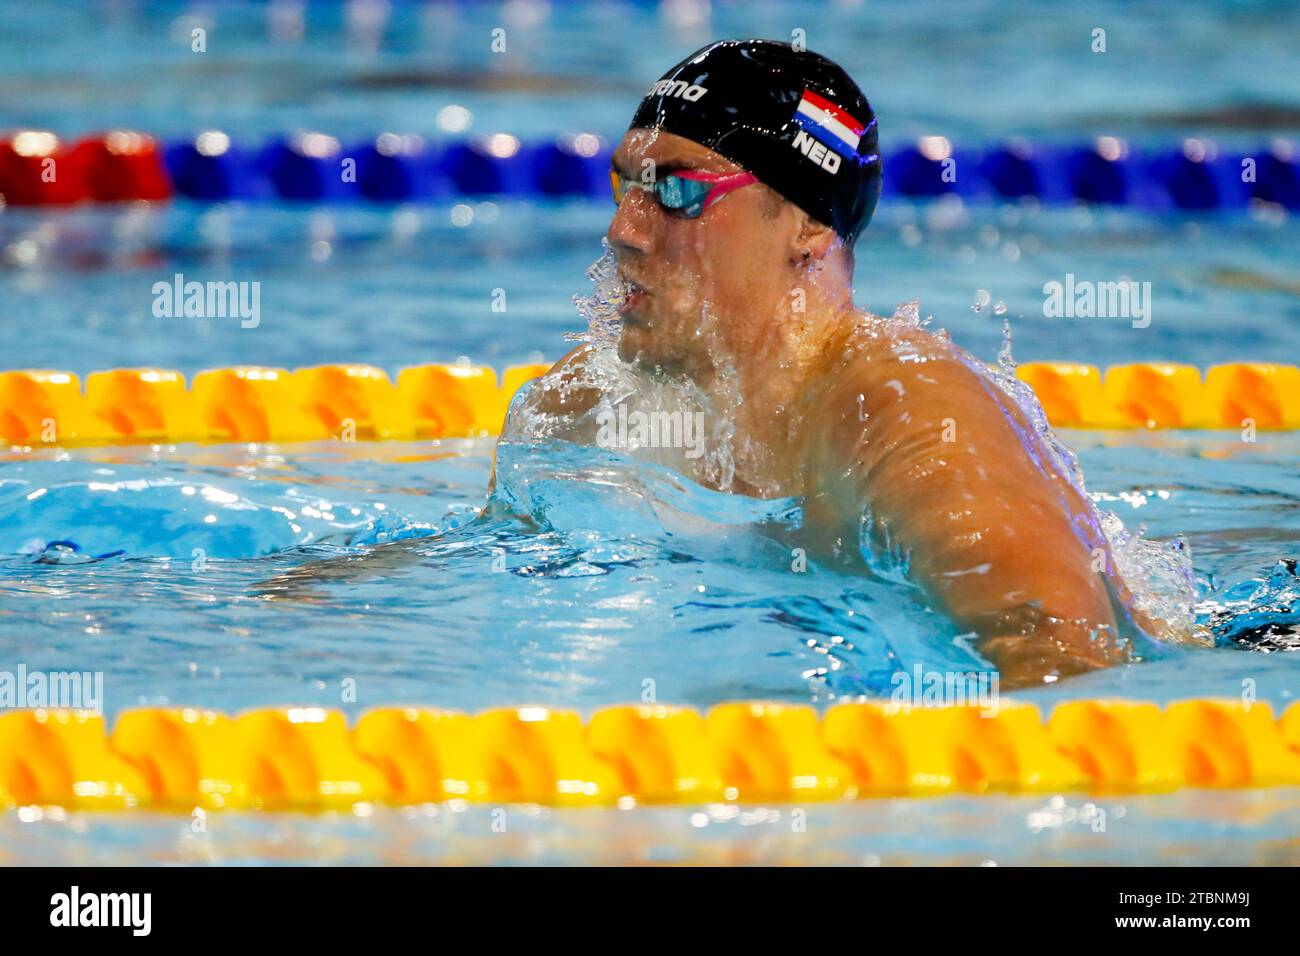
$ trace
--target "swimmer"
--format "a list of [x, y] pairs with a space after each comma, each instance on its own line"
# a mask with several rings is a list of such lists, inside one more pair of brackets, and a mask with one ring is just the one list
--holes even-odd
[[[624, 287], [616, 349], [620, 361], [648, 380], [686, 381], [727, 407], [734, 420], [734, 471], [720, 489], [760, 497], [802, 497], [808, 547], [827, 559], [867, 567], [862, 547], [902, 556], [908, 575], [1000, 671], [1004, 686], [1029, 686], [1126, 661], [1125, 623], [1155, 634], [1159, 623], [1141, 618], [1112, 563], [1097, 512], [1046, 447], [1046, 441], [977, 359], [918, 324], [875, 317], [853, 306], [854, 244], [875, 210], [882, 181], [875, 114], [848, 73], [823, 56], [769, 40], [728, 40], [710, 44], [667, 71], [642, 100], [611, 162], [615, 212], [606, 233]], [[579, 421], [600, 398], [582, 374], [595, 346], [588, 343], [567, 354], [531, 390], [522, 408]]]

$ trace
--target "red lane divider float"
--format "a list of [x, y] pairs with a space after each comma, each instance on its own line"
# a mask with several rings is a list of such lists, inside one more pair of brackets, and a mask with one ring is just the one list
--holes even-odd
[[71, 146], [49, 131], [26, 130], [0, 142], [0, 192], [7, 203], [14, 205], [61, 205], [85, 201], [108, 202], [170, 199], [174, 191], [157, 142], [148, 135], [127, 131], [116, 131], [83, 139]]

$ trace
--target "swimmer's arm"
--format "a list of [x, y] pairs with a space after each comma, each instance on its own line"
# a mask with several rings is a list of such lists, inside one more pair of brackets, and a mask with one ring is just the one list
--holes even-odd
[[591, 356], [593, 345], [584, 344], [576, 347], [556, 362], [541, 378], [530, 392], [529, 401], [535, 410], [548, 415], [580, 415], [591, 409], [599, 401], [600, 395], [599, 389], [581, 383], [581, 373]]
[[[1091, 515], [1070, 483], [1031, 460], [1023, 435], [1024, 422], [995, 398], [984, 381], [938, 341], [917, 343], [925, 362], [904, 361], [889, 353], [861, 364], [831, 393], [826, 426], [813, 449], [815, 493], [809, 500], [809, 521], [838, 527], [847, 547], [856, 548], [861, 514], [870, 509], [876, 541], [888, 541], [910, 556], [909, 574], [962, 629], [976, 632], [980, 651], [998, 666], [1007, 685], [1038, 683], [1049, 677], [1104, 667], [1124, 658], [1115, 636], [1116, 619], [1103, 579], [1094, 569], [1092, 548], [1099, 534], [1087, 526]], [[1100, 641], [1091, 637], [1096, 628], [1108, 628]]]
[[[511, 407], [510, 414], [503, 426], [503, 435], [510, 435], [515, 417], [524, 414], [540, 414], [559, 419], [570, 418], [575, 421], [597, 404], [600, 398], [599, 390], [581, 383], [581, 371], [589, 359], [593, 347], [589, 344], [582, 344], [573, 349], [561, 358], [531, 386], [527, 396], [521, 405]], [[487, 493], [489, 499], [495, 490], [496, 480], [496, 455], [494, 451]], [[580, 442], [588, 437], [575, 430], [552, 436]]]

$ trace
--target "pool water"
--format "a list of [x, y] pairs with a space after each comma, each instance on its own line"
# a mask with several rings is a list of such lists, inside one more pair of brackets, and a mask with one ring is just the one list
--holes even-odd
[[[0, 603], [6, 655], [29, 669], [104, 670], [106, 715], [137, 705], [189, 704], [226, 710], [289, 703], [336, 707], [354, 716], [370, 706], [403, 703], [476, 710], [525, 702], [582, 710], [653, 697], [700, 708], [739, 697], [825, 704], [854, 695], [888, 696], [896, 670], [979, 667], [950, 630], [908, 592], [816, 566], [792, 574], [788, 551], [754, 529], [772, 506], [679, 486], [665, 475], [644, 472], [620, 505], [608, 500], [611, 468], [545, 490], [558, 498], [544, 534], [475, 519], [491, 464], [489, 440], [437, 442], [103, 449], [10, 454], [0, 469]], [[371, 812], [364, 817], [216, 814], [196, 833], [190, 819], [151, 814], [55, 814], [33, 822], [5, 816], [0, 856], [10, 862], [337, 862], [821, 862], [826, 863], [1295, 862], [1300, 790], [1288, 789], [1134, 797], [955, 797], [807, 807], [806, 831], [792, 829], [791, 807], [593, 811], [517, 810], [508, 840], [495, 833], [483, 808], [451, 806]], [[1221, 606], [1267, 608], [1271, 619], [1296, 621], [1296, 583], [1266, 576], [1300, 534], [1300, 481], [1293, 472], [1300, 435], [1266, 436], [1254, 446], [1211, 434], [1071, 432], [1096, 500], [1157, 538], [1183, 533], [1195, 561], [1204, 622]], [[1122, 696], [1163, 702], [1193, 696], [1240, 696], [1246, 687], [1280, 711], [1300, 687], [1300, 654], [1251, 650], [1225, 637], [1216, 648], [1164, 647], [1155, 659], [1016, 695], [1044, 705], [1076, 697]], [[83, 554], [42, 553], [40, 543], [75, 534]], [[541, 469], [574, 468], [574, 457], [556, 456]]]
[[[137, 705], [191, 704], [228, 710], [287, 703], [340, 707], [353, 714], [380, 704], [411, 703], [470, 710], [524, 703], [589, 708], [638, 700], [651, 680], [655, 699], [703, 708], [727, 699], [758, 698], [821, 704], [856, 695], [889, 696], [896, 671], [980, 669], [981, 662], [909, 588], [811, 564], [800, 574], [767, 523], [782, 520], [786, 505], [711, 492], [605, 452], [598, 463], [578, 452], [524, 460], [534, 505], [550, 526], [539, 532], [498, 521], [476, 521], [491, 462], [490, 440], [444, 442], [106, 449], [12, 454], [0, 464], [0, 595], [7, 652], [33, 669], [104, 670], [106, 713]], [[1156, 540], [1183, 535], [1194, 561], [1203, 623], [1219, 610], [1269, 607], [1277, 621], [1297, 613], [1295, 580], [1267, 579], [1300, 536], [1300, 479], [1293, 473], [1300, 435], [1266, 436], [1252, 446], [1217, 435], [1072, 432], [1095, 500]], [[1224, 636], [1216, 648], [1161, 646], [1147, 663], [1095, 673], [1022, 695], [1041, 702], [1074, 697], [1130, 696], [1166, 701], [1192, 696], [1241, 696], [1245, 679], [1280, 712], [1300, 688], [1300, 654], [1255, 651]], [[72, 538], [82, 553], [46, 552], [45, 544]], [[356, 682], [356, 700], [343, 699], [347, 678]], [[514, 467], [511, 451], [502, 454], [503, 476]]]
[[211, 814], [199, 826], [191, 817], [150, 813], [54, 815], [26, 823], [12, 813], [0, 817], [0, 859], [46, 865], [279, 864], [308, 865], [639, 865], [686, 864], [718, 866], [799, 864], [835, 866], [920, 865], [1024, 865], [1295, 866], [1300, 859], [1294, 834], [1300, 798], [1295, 788], [1248, 791], [1188, 791], [1156, 796], [1086, 798], [1053, 796], [874, 799], [865, 803], [759, 807], [734, 806], [557, 809], [523, 805], [508, 808], [503, 822], [500, 807], [449, 804], [373, 810], [364, 815]]
[[[106, 715], [139, 705], [189, 704], [233, 711], [260, 705], [315, 704], [349, 712], [400, 702], [468, 710], [528, 703], [581, 709], [653, 698], [700, 708], [739, 697], [815, 704], [887, 692], [898, 669], [971, 669], [979, 659], [910, 589], [811, 565], [799, 574], [770, 528], [790, 519], [786, 505], [716, 494], [643, 464], [568, 448], [504, 448], [501, 459], [547, 519], [539, 532], [479, 515], [493, 456], [491, 440], [13, 450], [0, 454], [0, 668], [104, 671]], [[1117, 3], [1082, 12], [1032, 7], [1031, 23], [990, 1], [938, 18], [902, 4], [717, 7], [704, 27], [675, 21], [648, 5], [555, 6], [499, 58], [471, 42], [499, 15], [493, 7], [396, 4], [377, 43], [349, 29], [343, 4], [311, 10], [303, 40], [270, 37], [261, 5], [223, 4], [187, 12], [173, 3], [11, 6], [0, 12], [0, 118], [74, 135], [115, 123], [173, 137], [214, 125], [254, 142], [276, 131], [314, 127], [359, 138], [387, 129], [445, 136], [435, 117], [450, 103], [470, 109], [474, 132], [502, 129], [540, 139], [577, 125], [616, 138], [638, 93], [667, 65], [713, 36], [808, 31], [808, 42], [858, 74], [881, 115], [884, 150], [924, 133], [983, 143], [1018, 134], [1071, 143], [1103, 132], [1168, 144], [1191, 134], [1247, 145], [1298, 130], [1291, 5], [1180, 5], [1178, 16]], [[479, 199], [405, 207], [246, 205], [0, 211], [0, 313], [7, 323], [0, 366], [92, 369], [149, 364], [193, 372], [216, 365], [369, 362], [388, 369], [463, 356], [497, 366], [561, 355], [611, 208], [598, 202]], [[810, 809], [807, 833], [792, 835], [788, 808], [520, 811], [509, 837], [491, 839], [482, 808], [424, 808], [350, 816], [214, 815], [200, 834], [185, 817], [79, 814], [0, 818], [0, 861], [655, 862], [1296, 862], [1300, 790], [1099, 799], [1041, 797], [884, 800]], [[1295, 219], [1271, 208], [1196, 216], [1127, 210], [908, 203], [888, 197], [858, 247], [857, 302], [880, 314], [913, 297], [959, 344], [992, 361], [1009, 319], [1016, 360], [1300, 361], [1300, 296], [1291, 262], [1300, 237]], [[1016, 695], [1043, 705], [1075, 697], [1177, 698], [1252, 694], [1281, 711], [1300, 689], [1300, 654], [1292, 653], [1300, 591], [1286, 565], [1300, 539], [1300, 434], [1067, 432], [1094, 500], [1155, 541], [1185, 540], [1195, 573], [1198, 619], [1217, 634], [1215, 647], [1157, 646], [1141, 662]], [[261, 324], [153, 317], [151, 286], [180, 272], [188, 278], [261, 282]], [[1152, 323], [1044, 317], [1042, 286], [1066, 276], [1152, 282]], [[220, 41], [198, 62], [174, 33], [201, 17]], [[1110, 29], [1110, 61], [1086, 52], [1094, 18]], [[1237, 128], [1230, 106], [1270, 106], [1254, 128]], [[493, 311], [493, 289], [506, 290], [507, 311]]]
[[[610, 522], [570, 492], [541, 535], [473, 522], [490, 466], [490, 442], [459, 440], [435, 443], [90, 450], [11, 455], [0, 472], [0, 595], [6, 656], [33, 669], [104, 670], [106, 714], [137, 705], [191, 704], [227, 710], [291, 702], [340, 708], [353, 716], [371, 706], [404, 703], [477, 710], [526, 702], [581, 710], [642, 699], [649, 682], [656, 699], [697, 707], [745, 696], [824, 705], [845, 696], [889, 694], [894, 669], [972, 667], [949, 630], [907, 595], [814, 565], [791, 574], [787, 552], [752, 529], [753, 502], [726, 502], [699, 490], [683, 495], [647, 479], [646, 496], [659, 496], [659, 520], [630, 503]], [[0, 857], [7, 862], [436, 862], [957, 863], [1295, 863], [1299, 789], [1129, 797], [949, 797], [804, 807], [796, 829], [791, 807], [610, 810], [512, 809], [507, 836], [494, 830], [487, 808], [456, 806], [370, 811], [363, 817], [212, 814], [197, 832], [187, 816], [81, 813], [0, 819]], [[1066, 435], [1082, 457], [1094, 498], [1157, 537], [1182, 532], [1191, 546], [1206, 621], [1234, 585], [1244, 605], [1266, 606], [1298, 596], [1264, 574], [1298, 536], [1297, 436], [1268, 436], [1252, 447], [1215, 435], [1077, 432]], [[1118, 696], [1166, 701], [1192, 696], [1240, 696], [1246, 685], [1280, 711], [1300, 687], [1300, 654], [1252, 652], [1225, 639], [1218, 648], [1166, 648], [1157, 659], [1017, 695], [1046, 705], [1068, 698]], [[72, 528], [87, 555], [125, 548], [126, 554], [96, 562], [35, 563], [36, 541], [67, 535]]]

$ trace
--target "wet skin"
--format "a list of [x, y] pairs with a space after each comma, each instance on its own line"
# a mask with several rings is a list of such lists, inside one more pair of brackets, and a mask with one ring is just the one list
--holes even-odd
[[[645, 190], [631, 189], [617, 208], [607, 234], [622, 276], [646, 291], [631, 297], [618, 344], [619, 358], [658, 376], [689, 377], [707, 392], [720, 386], [720, 356], [735, 368], [729, 383], [744, 396], [733, 415], [750, 454], [738, 457], [732, 490], [766, 497], [796, 495], [804, 497], [806, 546], [824, 559], [857, 562], [865, 512], [873, 543], [908, 555], [910, 576], [1000, 670], [1004, 687], [1027, 686], [1121, 662], [1128, 656], [1116, 623], [1132, 600], [1114, 568], [1094, 508], [1056, 468], [1023, 412], [954, 345], [917, 327], [864, 314], [852, 306], [853, 257], [831, 230], [758, 183], [732, 192], [693, 221], [667, 212]], [[613, 157], [622, 175], [638, 178], [648, 160], [660, 175], [680, 167], [732, 173], [740, 168], [702, 146], [670, 134], [631, 130]], [[576, 417], [593, 407], [599, 396], [581, 383], [588, 345], [563, 357], [529, 397], [542, 412]], [[1142, 629], [1158, 635], [1161, 625], [1130, 612]]]

